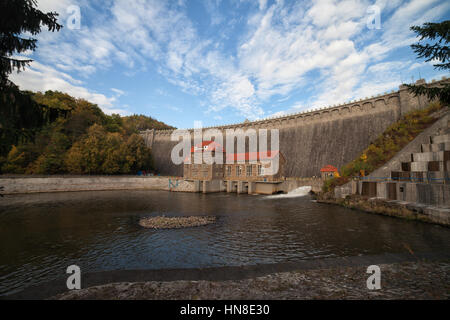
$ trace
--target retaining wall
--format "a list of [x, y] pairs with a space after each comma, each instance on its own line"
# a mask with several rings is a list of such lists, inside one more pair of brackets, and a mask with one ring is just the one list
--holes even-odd
[[0, 178], [0, 186], [5, 187], [1, 194], [17, 194], [36, 193], [59, 192], [88, 191], [119, 190], [161, 190], [187, 192], [194, 192], [194, 183], [185, 181], [181, 178], [171, 177], [141, 177], [129, 176], [125, 177], [109, 176], [93, 176], [89, 177], [49, 177], [35, 178], [37, 177]]

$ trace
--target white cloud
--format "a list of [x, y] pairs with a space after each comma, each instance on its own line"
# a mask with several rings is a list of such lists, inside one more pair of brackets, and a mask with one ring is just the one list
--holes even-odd
[[259, 0], [259, 9], [261, 10], [265, 10], [265, 9], [267, 5], [267, 0]]
[[24, 90], [39, 91], [44, 92], [50, 90], [64, 92], [76, 98], [82, 98], [98, 105], [106, 114], [117, 113], [124, 115], [129, 114], [126, 110], [114, 107], [114, 103], [116, 102], [116, 97], [108, 97], [99, 93], [93, 92], [82, 86], [82, 82], [73, 78], [69, 75], [53, 68], [34, 61], [32, 66], [19, 73], [14, 73], [10, 75], [10, 79], [22, 89]]
[[[263, 17], [258, 13], [257, 18], [251, 21], [257, 25], [246, 41], [242, 44], [239, 52], [242, 65], [255, 79], [257, 89], [256, 93], [260, 99], [266, 99], [275, 94], [284, 95], [300, 88], [306, 83], [316, 91], [315, 95], [304, 101], [297, 102], [289, 110], [306, 110], [307, 106], [322, 107], [396, 88], [401, 81], [401, 70], [410, 67], [411, 61], [398, 61], [379, 63], [391, 52], [397, 48], [407, 46], [416, 40], [409, 29], [411, 25], [434, 20], [449, 8], [450, 4], [439, 4], [434, 0], [426, 2], [414, 0], [406, 3], [379, 1], [378, 5], [387, 11], [392, 9], [394, 13], [388, 20], [382, 22], [382, 29], [375, 38], [374, 32], [366, 27], [366, 10], [371, 3], [367, 1], [341, 1], [323, 0], [315, 2], [304, 12], [304, 16], [296, 19], [299, 14], [293, 7], [286, 13], [285, 6], [274, 4]], [[315, 72], [314, 78], [308, 74]], [[275, 115], [284, 113], [280, 110]], [[312, 83], [307, 80], [314, 79]]]
[[124, 91], [116, 88], [111, 88], [110, 90], [114, 92], [115, 92], [117, 97], [123, 96], [125, 93]]
[[38, 0], [37, 2], [38, 6], [37, 6], [39, 10], [43, 11], [44, 13], [51, 12], [56, 12], [60, 14], [60, 16], [65, 16], [68, 7], [72, 5], [77, 3], [79, 1], [67, 0]]
[[[386, 62], [385, 58], [395, 49], [410, 45], [415, 39], [408, 26], [434, 20], [450, 9], [450, 3], [436, 0], [423, 1], [379, 0], [374, 3], [382, 9], [382, 26], [382, 30], [369, 30], [366, 25], [368, 7], [374, 4], [371, 0], [319, 0], [312, 3], [275, 1], [270, 3], [266, 0], [252, 1], [254, 11], [247, 18], [248, 24], [232, 53], [224, 50], [222, 28], [227, 22], [220, 8], [222, 1], [210, 0], [203, 3], [210, 17], [211, 28], [220, 26], [220, 35], [206, 36], [189, 17], [185, 2], [173, 3], [152, 0], [144, 1], [115, 0], [103, 13], [78, 30], [65, 30], [57, 34], [42, 34], [39, 44], [39, 61], [47, 65], [52, 65], [53, 71], [35, 67], [28, 84], [37, 87], [37, 79], [44, 79], [41, 86], [59, 85], [102, 101], [103, 108], [113, 108], [116, 98], [123, 94], [114, 90], [115, 96], [102, 98], [81, 87], [79, 80], [67, 78], [69, 73], [75, 73], [81, 77], [89, 77], [100, 69], [107, 70], [118, 64], [128, 69], [129, 76], [149, 68], [150, 61], [157, 65], [156, 70], [171, 83], [190, 94], [202, 95], [208, 113], [230, 108], [249, 120], [265, 116], [264, 106], [276, 95], [279, 102], [294, 93], [308, 90], [314, 94], [293, 104], [290, 109], [296, 110], [311, 106], [320, 107], [345, 101], [366, 94], [370, 90], [388, 90], [398, 84], [401, 70], [414, 69], [420, 66], [402, 60]], [[64, 12], [71, 1], [41, 0], [40, 5], [42, 9]], [[82, 0], [82, 12], [85, 16], [93, 9]], [[45, 80], [47, 71], [51, 78]]]

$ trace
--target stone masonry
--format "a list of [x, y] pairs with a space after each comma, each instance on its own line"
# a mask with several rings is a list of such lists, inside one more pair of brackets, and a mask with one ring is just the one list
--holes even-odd
[[[402, 85], [399, 90], [342, 104], [286, 116], [255, 121], [215, 127], [223, 132], [227, 129], [256, 129], [279, 129], [280, 149], [287, 161], [286, 177], [301, 177], [308, 178], [320, 175], [320, 169], [326, 165], [332, 165], [338, 168], [352, 160], [387, 128], [404, 114], [412, 110], [424, 108], [429, 104], [425, 97], [416, 97], [408, 92], [406, 86]], [[182, 165], [174, 165], [171, 160], [171, 151], [178, 141], [171, 141], [172, 130], [162, 130], [156, 131], [150, 130], [141, 133], [152, 151], [157, 169], [164, 175], [182, 176], [183, 170]], [[431, 87], [450, 80], [445, 78], [441, 80], [428, 83]], [[422, 79], [417, 83], [425, 83]], [[188, 129], [192, 135], [193, 129]]]

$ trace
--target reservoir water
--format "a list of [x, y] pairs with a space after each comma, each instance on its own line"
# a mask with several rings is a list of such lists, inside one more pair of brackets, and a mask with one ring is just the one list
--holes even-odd
[[[435, 225], [370, 214], [339, 207], [316, 203], [301, 190], [289, 196], [266, 197], [220, 193], [207, 195], [158, 191], [115, 191], [42, 194], [6, 196], [0, 199], [0, 295], [16, 293], [30, 286], [65, 277], [67, 266], [75, 264], [81, 267], [82, 272], [93, 272], [111, 270], [187, 268], [250, 265], [335, 257], [344, 257], [390, 253], [446, 251], [450, 249], [450, 229]], [[174, 216], [206, 215], [217, 217], [217, 223], [202, 227], [174, 230], [150, 230], [142, 228], [138, 225], [139, 218], [159, 215]]]

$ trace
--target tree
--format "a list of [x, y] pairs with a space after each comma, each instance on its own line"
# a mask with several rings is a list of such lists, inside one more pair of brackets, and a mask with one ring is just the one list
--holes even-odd
[[[446, 70], [450, 69], [450, 64], [449, 60], [450, 50], [448, 46], [450, 35], [450, 20], [439, 23], [426, 23], [422, 26], [412, 26], [410, 29], [416, 33], [420, 38], [418, 43], [411, 45], [413, 51], [417, 54], [418, 58], [424, 58], [426, 62], [435, 61], [439, 63], [434, 64], [434, 68], [440, 70]], [[424, 85], [407, 85], [409, 91], [416, 95], [426, 95], [431, 100], [438, 99], [444, 103], [450, 103], [450, 85], [448, 82], [437, 87], [431, 87]], [[423, 43], [423, 41], [427, 39], [430, 43]]]
[[67, 113], [67, 111], [54, 108], [42, 105], [34, 101], [31, 93], [25, 92], [21, 92], [15, 85], [11, 84], [8, 86], [0, 88], [0, 156], [5, 155], [10, 151], [12, 145], [16, 145], [33, 139], [37, 131], [45, 125], [55, 121], [58, 117]]
[[7, 85], [8, 81], [7, 77], [15, 70], [20, 71], [33, 60], [28, 59], [19, 59], [11, 57], [16, 53], [22, 53], [29, 50], [34, 51], [37, 46], [37, 39], [31, 38], [24, 38], [21, 35], [27, 32], [34, 36], [41, 32], [42, 26], [47, 26], [49, 31], [59, 31], [62, 27], [57, 21], [58, 14], [55, 12], [44, 13], [36, 8], [37, 4], [36, 0], [9, 0], [0, 2], [0, 86]]
[[33, 36], [41, 32], [42, 26], [47, 26], [49, 31], [59, 31], [62, 27], [57, 21], [57, 12], [44, 13], [36, 8], [36, 0], [3, 0], [0, 3], [0, 156], [6, 155], [10, 151], [11, 146], [33, 138], [37, 129], [59, 117], [60, 112], [53, 108], [44, 106], [32, 100], [29, 93], [23, 92], [7, 78], [14, 70], [20, 71], [33, 60], [16, 58], [12, 55], [36, 49], [37, 39], [21, 36], [27, 32]]

